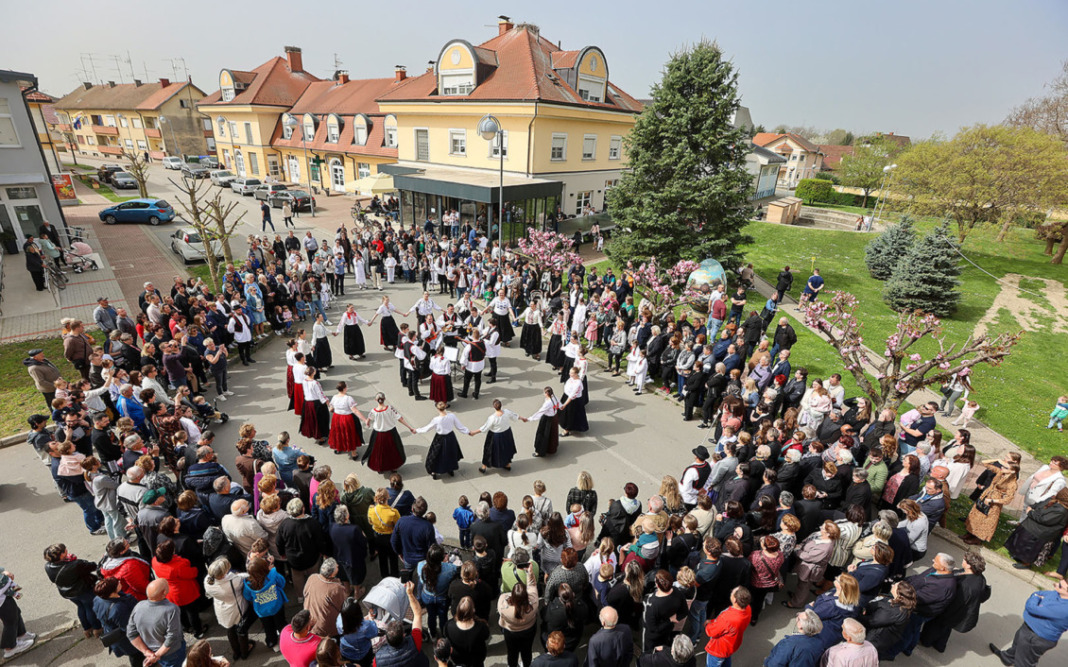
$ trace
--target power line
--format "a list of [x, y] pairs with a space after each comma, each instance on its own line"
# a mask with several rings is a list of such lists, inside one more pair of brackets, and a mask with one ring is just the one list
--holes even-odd
[[1035, 296], [1044, 300], [1048, 300], [1046, 295], [1036, 293], [1026, 289], [1018, 285], [1012, 285], [1008, 283], [1002, 278], [997, 276], [980, 266], [961, 251], [957, 244], [947, 237], [943, 236], [942, 238], [947, 241], [952, 248], [966, 261], [977, 269], [994, 279], [998, 283], [1008, 287], [1013, 288], [1025, 293]]

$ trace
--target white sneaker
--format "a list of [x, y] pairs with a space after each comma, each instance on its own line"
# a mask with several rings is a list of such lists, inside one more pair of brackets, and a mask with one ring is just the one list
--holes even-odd
[[218, 395], [216, 398], [216, 400], [221, 401], [226, 401], [227, 399], [225, 395], [224, 394], [222, 395]]
[[224, 395], [229, 396], [235, 395], [233, 391], [226, 390], [225, 392], [224, 390]]
[[10, 659], [26, 651], [33, 645], [34, 641], [32, 640], [28, 640], [26, 641], [17, 641], [15, 647], [11, 649], [6, 649], [4, 652], [4, 656], [5, 660]]
[[24, 641], [33, 642], [37, 637], [36, 633], [27, 632], [23, 636], [17, 637], [17, 641]]

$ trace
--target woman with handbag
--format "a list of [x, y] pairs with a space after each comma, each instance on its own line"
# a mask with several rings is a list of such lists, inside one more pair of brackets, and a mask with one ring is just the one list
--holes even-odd
[[55, 584], [61, 596], [76, 605], [78, 618], [86, 638], [102, 636], [102, 626], [93, 609], [94, 594], [93, 589], [97, 579], [96, 567], [93, 563], [78, 558], [68, 552], [64, 543], [51, 544], [44, 552], [45, 570], [50, 581]]
[[781, 570], [785, 561], [784, 555], [780, 549], [779, 540], [773, 536], [768, 535], [760, 538], [760, 549], [752, 552], [749, 557], [751, 565], [751, 577], [748, 587], [752, 595], [751, 606], [752, 615], [750, 626], [756, 625], [768, 595], [772, 595], [784, 586]]
[[963, 542], [974, 545], [979, 545], [992, 539], [999, 523], [999, 518], [1004, 505], [1012, 501], [1018, 489], [1019, 465], [1020, 454], [1016, 452], [1008, 452], [999, 460], [988, 460], [981, 463], [985, 469], [983, 475], [990, 473], [990, 477], [981, 491], [967, 517], [965, 523], [966, 531], [963, 536]]
[[101, 641], [111, 655], [118, 657], [126, 657], [132, 667], [142, 667], [144, 656], [129, 640], [126, 633], [130, 617], [137, 602], [136, 598], [129, 594], [120, 592], [120, 582], [117, 578], [109, 577], [96, 582], [94, 589], [96, 597], [93, 601], [93, 610], [102, 625]]
[[231, 569], [231, 564], [227, 558], [222, 557], [212, 562], [208, 569], [208, 573], [204, 581], [205, 595], [213, 600], [214, 611], [220, 626], [226, 629], [228, 641], [233, 652], [235, 661], [248, 658], [255, 643], [249, 640], [248, 631], [256, 617], [251, 611], [249, 602], [243, 595], [244, 585], [248, 575], [244, 573], [238, 573]]
[[789, 601], [782, 601], [783, 606], [794, 609], [801, 609], [805, 604], [809, 594], [809, 585], [818, 583], [822, 579], [840, 533], [838, 526], [830, 521], [825, 521], [819, 531], [805, 539], [796, 550], [797, 562], [792, 571], [799, 577], [797, 587]]

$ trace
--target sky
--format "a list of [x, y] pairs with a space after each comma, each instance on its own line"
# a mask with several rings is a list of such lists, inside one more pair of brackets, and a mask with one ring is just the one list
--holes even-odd
[[604, 50], [613, 83], [636, 97], [646, 97], [672, 53], [703, 38], [716, 41], [738, 69], [742, 103], [750, 108], [754, 122], [771, 128], [780, 124], [849, 129], [858, 133], [882, 131], [922, 138], [938, 133], [951, 135], [967, 124], [1000, 122], [1014, 105], [1040, 93], [1068, 57], [1068, 3], [1063, 0], [855, 0], [671, 1], [605, 0], [566, 1], [468, 0], [450, 3], [427, 0], [392, 2], [237, 0], [130, 3], [126, 12], [113, 12], [113, 5], [62, 0], [46, 5], [23, 1], [4, 3], [8, 27], [0, 44], [0, 68], [37, 74], [42, 90], [60, 97], [72, 91], [85, 76], [91, 53], [98, 81], [139, 79], [184, 78], [186, 71], [207, 94], [215, 90], [221, 68], [250, 70], [292, 45], [302, 47], [305, 69], [325, 79], [333, 75], [336, 57], [353, 78], [389, 77], [398, 63], [421, 73], [449, 39], [464, 38], [476, 45], [495, 36], [498, 14], [538, 25], [542, 35], [570, 50], [594, 44]]

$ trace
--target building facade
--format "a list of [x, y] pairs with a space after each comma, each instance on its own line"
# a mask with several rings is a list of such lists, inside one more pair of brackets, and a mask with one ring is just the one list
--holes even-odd
[[[610, 82], [607, 58], [596, 45], [569, 51], [541, 36], [537, 26], [514, 23], [502, 16], [496, 37], [476, 46], [460, 38], [445, 43], [432, 67], [419, 76], [411, 77], [377, 99], [382, 112], [395, 115], [398, 125], [398, 164], [386, 166], [401, 193], [402, 217], [407, 221], [439, 217], [442, 210], [457, 209], [466, 222], [483, 216], [491, 222], [500, 203], [501, 180], [504, 186], [506, 241], [523, 235], [526, 225], [543, 226], [550, 215], [576, 216], [604, 210], [608, 190], [617, 184], [626, 162], [623, 141], [642, 109], [641, 103]], [[488, 140], [478, 132], [480, 120], [487, 115], [498, 119], [502, 131]]]
[[196, 112], [196, 104], [205, 94], [190, 81], [174, 82], [162, 77], [158, 82], [144, 83], [138, 80], [130, 84], [107, 83], [99, 86], [86, 82], [55, 104], [60, 123], [56, 129], [72, 138], [78, 154], [96, 157], [119, 157], [122, 153], [147, 154], [152, 159], [161, 159], [166, 156], [205, 156], [213, 146], [212, 127]]
[[48, 166], [40, 141], [39, 132], [32, 118], [28, 98], [37, 87], [37, 78], [31, 74], [0, 70], [0, 239], [4, 253], [19, 252], [28, 235], [38, 236], [41, 225], [46, 220], [65, 232], [66, 225], [53, 184], [52, 173]]
[[822, 170], [823, 155], [818, 147], [799, 135], [792, 133], [781, 134], [773, 133], [758, 133], [753, 139], [754, 144], [772, 151], [780, 155], [786, 159], [786, 164], [779, 168], [778, 186], [795, 189], [800, 180], [813, 177]]
[[290, 110], [311, 83], [320, 81], [318, 77], [304, 71], [301, 48], [285, 46], [285, 57], [275, 57], [251, 71], [224, 69], [219, 74], [219, 89], [198, 102], [197, 107], [207, 123], [213, 124], [216, 143], [215, 152], [222, 164], [240, 177], [280, 180], [287, 180], [283, 170], [283, 155], [271, 144], [279, 129], [282, 115]]
[[357, 180], [379, 173], [380, 165], [394, 163], [397, 159], [397, 117], [380, 111], [377, 98], [405, 80], [404, 69], [399, 69], [393, 78], [350, 80], [346, 72], [338, 72], [334, 80], [311, 83], [292, 107], [282, 115], [271, 144], [277, 153], [285, 180], [298, 184], [311, 184], [333, 193], [358, 193]]
[[746, 156], [746, 169], [753, 178], [754, 192], [751, 199], [756, 200], [774, 196], [776, 191], [780, 169], [787, 164], [787, 160], [780, 154], [753, 144], [750, 151]]

